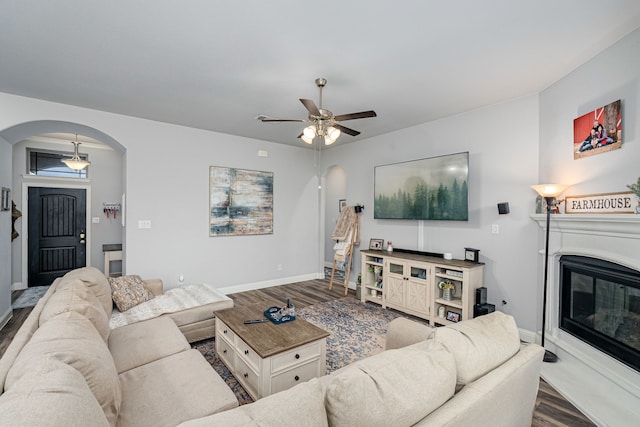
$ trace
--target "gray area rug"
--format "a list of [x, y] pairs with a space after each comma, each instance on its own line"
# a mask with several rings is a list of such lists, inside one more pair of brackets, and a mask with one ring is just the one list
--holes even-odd
[[35, 287], [30, 287], [25, 290], [21, 294], [12, 305], [12, 309], [18, 309], [31, 307], [35, 306], [40, 299], [46, 292], [49, 288], [49, 286], [37, 286]]
[[[382, 351], [384, 347], [384, 340], [389, 322], [398, 317], [410, 317], [393, 310], [386, 310], [376, 304], [370, 303], [365, 303], [352, 299], [342, 299], [313, 305], [297, 310], [296, 315], [329, 332], [331, 336], [327, 337], [327, 374], [347, 365]], [[254, 401], [215, 354], [215, 338], [193, 343], [192, 347], [199, 350], [236, 395], [241, 406]]]

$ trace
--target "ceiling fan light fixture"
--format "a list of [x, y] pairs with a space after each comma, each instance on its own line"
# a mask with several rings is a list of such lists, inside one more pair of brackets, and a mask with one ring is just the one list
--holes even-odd
[[341, 131], [337, 128], [333, 126], [331, 126], [326, 129], [325, 136], [325, 143], [326, 145], [330, 145], [336, 141], [339, 137], [341, 135]]
[[313, 142], [313, 137], [311, 138], [309, 138], [303, 133], [301, 137], [301, 138], [304, 142], [308, 144], [312, 144]]
[[309, 139], [313, 140], [313, 138], [317, 135], [316, 128], [314, 125], [309, 125], [311, 126], [307, 126], [303, 131], [303, 135], [307, 137]]
[[62, 159], [61, 161], [68, 167], [73, 170], [79, 171], [84, 169], [92, 163], [87, 160], [84, 160], [79, 157], [78, 148], [80, 144], [77, 140], [77, 133], [76, 136], [76, 141], [70, 141], [74, 146], [74, 153], [72, 157], [68, 159]]

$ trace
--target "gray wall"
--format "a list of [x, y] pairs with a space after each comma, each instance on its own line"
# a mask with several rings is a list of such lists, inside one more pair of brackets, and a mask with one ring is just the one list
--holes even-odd
[[[11, 225], [11, 211], [0, 211], [0, 328], [5, 325], [12, 315], [11, 306]], [[11, 145], [7, 143], [4, 139], [0, 138], [0, 187], [11, 188], [11, 172], [12, 168], [11, 163]]]
[[[536, 193], [529, 186], [538, 182], [538, 100], [536, 95], [477, 110], [328, 150], [322, 156], [326, 165], [339, 165], [347, 171], [346, 198], [351, 201], [363, 201], [365, 209], [361, 216], [361, 249], [366, 249], [370, 238], [379, 238], [393, 242], [393, 247], [434, 252], [452, 252], [455, 258], [462, 258], [464, 247], [480, 248], [480, 260], [485, 263], [484, 283], [488, 288], [489, 302], [495, 303], [497, 307], [516, 316], [520, 327], [534, 329], [536, 324], [536, 303], [538, 298], [536, 274], [537, 225], [528, 217], [534, 210]], [[469, 194], [470, 217], [468, 222], [389, 220], [373, 220], [374, 166], [454, 153], [468, 150], [470, 155]], [[510, 202], [511, 214], [498, 216], [496, 203]], [[360, 256], [356, 250], [353, 279], [360, 270]], [[491, 234], [491, 224], [499, 224], [500, 234]], [[502, 299], [507, 300], [507, 305], [501, 306]], [[335, 200], [328, 200], [330, 206]]]

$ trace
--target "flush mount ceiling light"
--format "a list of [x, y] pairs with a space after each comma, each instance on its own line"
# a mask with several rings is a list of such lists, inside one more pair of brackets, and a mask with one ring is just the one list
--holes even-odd
[[77, 133], [76, 135], [76, 141], [71, 141], [72, 144], [74, 144], [74, 153], [72, 157], [68, 159], [63, 159], [61, 160], [68, 168], [78, 171], [84, 169], [91, 164], [88, 160], [84, 160], [79, 157], [78, 150], [78, 146], [81, 144], [77, 140]]
[[319, 103], [319, 109], [311, 99], [299, 99], [308, 111], [308, 119], [277, 119], [264, 115], [259, 115], [257, 119], [263, 122], [303, 122], [309, 124], [298, 137], [308, 144], [312, 144], [316, 137], [322, 137], [325, 145], [330, 145], [334, 143], [343, 132], [352, 136], [358, 136], [360, 132], [341, 125], [337, 122], [372, 117], [376, 117], [376, 113], [372, 110], [335, 116], [331, 111], [322, 108], [322, 91], [327, 82], [325, 78], [318, 78], [314, 81], [318, 87], [320, 92]]

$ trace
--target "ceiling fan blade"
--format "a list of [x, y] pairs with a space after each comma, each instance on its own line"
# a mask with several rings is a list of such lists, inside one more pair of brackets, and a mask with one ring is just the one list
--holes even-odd
[[340, 131], [350, 135], [352, 136], [356, 136], [360, 134], [360, 132], [346, 127], [339, 124], [333, 124], [332, 126], [339, 129]]
[[304, 122], [304, 120], [300, 119], [261, 119], [262, 122]]
[[355, 113], [345, 114], [336, 116], [333, 118], [337, 121], [341, 121], [357, 119], [373, 117], [377, 117], [375, 111], [371, 110], [367, 111], [366, 111]]
[[309, 99], [299, 99], [312, 116], [316, 116], [320, 118], [321, 114], [315, 103], [311, 100]]

